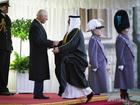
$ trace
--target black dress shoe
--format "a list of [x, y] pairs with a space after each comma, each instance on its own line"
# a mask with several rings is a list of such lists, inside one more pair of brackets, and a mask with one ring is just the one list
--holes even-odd
[[61, 97], [62, 95], [63, 94], [59, 92], [58, 95], [59, 96]]
[[38, 95], [33, 97], [35, 99], [49, 99], [49, 97], [42, 95]]
[[87, 98], [86, 103], [88, 103], [92, 98], [94, 94], [92, 91], [88, 96], [87, 94]]
[[57, 95], [61, 97], [64, 91], [61, 91], [64, 89], [60, 89], [58, 93], [59, 94]]
[[74, 99], [78, 99], [76, 98], [62, 98], [64, 99], [73, 100]]
[[0, 95], [7, 96], [15, 95], [15, 93], [5, 92], [0, 92]]

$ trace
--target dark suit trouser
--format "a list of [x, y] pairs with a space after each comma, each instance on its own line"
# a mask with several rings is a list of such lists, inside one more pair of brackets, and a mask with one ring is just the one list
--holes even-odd
[[8, 79], [9, 71], [10, 57], [11, 52], [1, 51], [0, 49], [0, 92], [9, 92], [8, 87], [7, 89]]
[[35, 81], [34, 86], [34, 96], [44, 95], [43, 94], [43, 81]]
[[55, 54], [55, 66], [56, 64], [55, 72], [57, 79], [59, 83], [59, 90], [58, 95], [61, 96], [65, 89], [67, 81], [66, 80], [66, 76], [64, 71], [61, 67], [61, 56], [59, 54]]

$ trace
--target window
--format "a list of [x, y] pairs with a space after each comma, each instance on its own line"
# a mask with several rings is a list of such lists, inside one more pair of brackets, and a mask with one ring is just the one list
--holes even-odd
[[102, 19], [103, 20], [102, 24], [106, 27], [102, 30], [104, 31], [104, 36], [102, 36], [104, 40], [105, 39], [110, 39], [111, 37], [110, 32], [111, 34], [112, 24], [112, 16], [110, 14], [112, 13], [107, 11], [109, 10], [105, 9], [82, 9], [81, 7], [80, 11], [81, 21], [81, 27], [82, 31], [86, 32], [87, 30], [87, 24], [89, 20], [94, 19]]

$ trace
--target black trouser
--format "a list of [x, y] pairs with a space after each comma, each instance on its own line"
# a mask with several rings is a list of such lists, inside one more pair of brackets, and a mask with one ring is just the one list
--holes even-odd
[[35, 81], [34, 84], [34, 96], [42, 96], [43, 94], [43, 81]]
[[57, 79], [59, 83], [59, 90], [58, 95], [61, 96], [65, 89], [67, 81], [66, 80], [66, 76], [65, 71], [64, 71], [61, 63], [61, 59], [62, 59], [60, 54], [55, 54], [55, 66], [56, 64], [55, 72]]
[[10, 60], [10, 56], [11, 52], [1, 51], [0, 49], [0, 92], [8, 92], [9, 91], [7, 87], [8, 82], [9, 68]]

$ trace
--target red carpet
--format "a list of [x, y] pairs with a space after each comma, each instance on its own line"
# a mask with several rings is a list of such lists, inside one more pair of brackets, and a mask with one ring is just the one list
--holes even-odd
[[103, 95], [98, 96], [94, 96], [91, 101], [91, 103], [84, 104], [86, 99], [87, 98], [82, 98], [71, 100], [63, 99], [59, 97], [56, 93], [48, 93], [44, 95], [51, 97], [49, 98], [51, 99], [34, 99], [32, 98], [32, 94], [17, 94], [13, 96], [0, 96], [0, 105], [71, 105], [69, 104], [73, 105], [71, 104], [75, 105], [73, 104], [78, 105], [122, 105], [122, 103], [118, 102], [107, 102], [108, 97], [106, 96], [101, 96]]
[[53, 93], [52, 94], [50, 93], [44, 95], [51, 97], [49, 98], [51, 99], [39, 99], [41, 100], [37, 99], [33, 99], [32, 96], [33, 98], [32, 94], [17, 94], [13, 96], [0, 96], [0, 105], [5, 104], [5, 103], [8, 104], [16, 103], [17, 104], [34, 104], [43, 103], [56, 102], [64, 100], [65, 99], [60, 98], [60, 97]]

